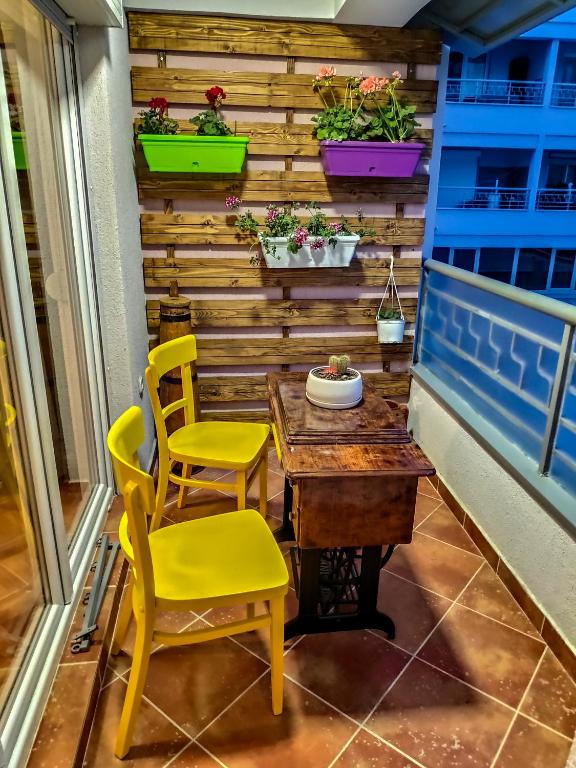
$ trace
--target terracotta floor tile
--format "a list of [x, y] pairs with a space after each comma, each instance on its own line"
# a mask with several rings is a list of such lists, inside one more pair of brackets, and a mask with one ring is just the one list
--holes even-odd
[[450, 599], [455, 599], [483, 562], [480, 557], [419, 534], [415, 531], [412, 543], [398, 547], [385, 569]]
[[144, 694], [181, 727], [193, 737], [223, 710], [228, 704], [245, 690], [266, 668], [266, 664], [228, 638], [224, 638], [190, 646], [162, 648], [152, 655]]
[[85, 768], [144, 768], [159, 768], [186, 746], [190, 739], [143, 698], [136, 724], [133, 745], [127, 757], [121, 761], [114, 757], [113, 750], [118, 725], [126, 692], [126, 683], [122, 680], [117, 680], [102, 691], [100, 697], [84, 763]]
[[221, 764], [214, 759], [197, 744], [193, 743], [182, 752], [177, 759], [170, 763], [169, 768], [221, 768]]
[[166, 508], [165, 516], [176, 522], [181, 522], [236, 510], [236, 499], [217, 491], [201, 489], [188, 495], [186, 501], [186, 505], [180, 510], [174, 505]]
[[[239, 643], [267, 663], [270, 661], [270, 654], [269, 633], [268, 629], [261, 629], [240, 634], [234, 636], [235, 641]], [[243, 606], [234, 606], [214, 609], [203, 615], [203, 619], [213, 625], [217, 625], [238, 620], [245, 617], [246, 611]], [[298, 600], [293, 590], [289, 590], [285, 600], [285, 622], [296, 616], [298, 608]], [[286, 651], [296, 642], [297, 638], [292, 638], [284, 642], [284, 647]], [[256, 611], [257, 615], [264, 612], [263, 604], [256, 604]]]
[[414, 525], [417, 526], [421, 524], [435, 509], [437, 509], [442, 502], [442, 500], [438, 498], [434, 498], [418, 493], [416, 498], [415, 515], [415, 520]]
[[122, 496], [115, 496], [113, 500], [112, 504], [108, 513], [107, 519], [104, 525], [104, 533], [117, 533], [120, 520], [124, 512], [124, 505]]
[[87, 710], [87, 705], [95, 682], [96, 662], [90, 662], [86, 664], [67, 665], [58, 669], [39, 731], [27, 765], [31, 768], [69, 768], [73, 763]]
[[516, 720], [495, 764], [495, 768], [564, 768], [571, 748], [571, 742], [553, 733], [547, 729], [519, 715]]
[[276, 448], [272, 446], [268, 453], [268, 465], [270, 470], [278, 473], [282, 475], [284, 474], [281, 463], [278, 458]]
[[310, 693], [285, 679], [284, 710], [282, 716], [274, 716], [271, 709], [270, 694], [270, 677], [266, 675], [227, 710], [199, 737], [197, 741], [231, 768], [326, 768], [351, 736], [356, 727], [351, 721]]
[[[135, 621], [132, 619], [125, 639], [122, 645], [122, 650], [117, 655], [109, 657], [108, 664], [118, 675], [124, 675], [131, 668], [135, 633]], [[191, 612], [184, 612], [171, 611], [167, 612], [159, 612], [157, 619], [157, 628], [169, 632], [180, 632], [196, 621], [202, 621], [197, 619], [196, 615]]]
[[268, 501], [268, 515], [276, 518], [281, 521], [283, 517], [284, 501], [284, 494], [280, 493]]
[[396, 638], [390, 642], [409, 652], [414, 652], [420, 645], [452, 604], [449, 600], [436, 595], [413, 584], [403, 580], [386, 571], [381, 571], [378, 601], [378, 608], [394, 620], [396, 627]]
[[512, 711], [457, 680], [415, 659], [383, 700], [367, 724], [368, 728], [429, 768], [488, 768], [513, 717]]
[[449, 509], [443, 502], [418, 528], [419, 533], [424, 533], [459, 548], [478, 555], [480, 554], [478, 549], [468, 534]]
[[429, 479], [424, 477], [418, 479], [418, 492], [426, 495], [431, 497], [441, 499], [440, 495], [437, 490]]
[[572, 739], [576, 730], [576, 686], [549, 649], [547, 649], [542, 662], [521, 707], [522, 712], [559, 731]]
[[519, 630], [538, 638], [538, 633], [531, 622], [490, 566], [486, 563], [475, 577], [459, 599], [459, 603]]
[[286, 674], [354, 719], [361, 721], [367, 716], [410, 659], [409, 655], [387, 643], [379, 637], [366, 631], [349, 631], [305, 636], [285, 657]]
[[334, 764], [334, 768], [415, 768], [416, 764], [396, 751], [392, 748], [362, 729]]
[[446, 616], [419, 653], [420, 657], [506, 703], [514, 707], [518, 705], [545, 648], [541, 642], [456, 604]]

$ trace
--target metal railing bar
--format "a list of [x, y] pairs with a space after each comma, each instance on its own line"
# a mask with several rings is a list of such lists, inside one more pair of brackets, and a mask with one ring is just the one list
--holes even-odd
[[472, 286], [484, 291], [501, 297], [510, 301], [543, 313], [549, 316], [555, 317], [572, 326], [576, 326], [576, 306], [569, 305], [551, 298], [500, 282], [484, 276], [480, 275], [428, 258], [424, 262], [424, 270], [436, 272], [445, 276]]
[[550, 400], [548, 417], [539, 465], [539, 471], [543, 474], [548, 474], [551, 458], [558, 429], [558, 425], [563, 403], [568, 373], [570, 366], [570, 354], [574, 338], [574, 326], [565, 324], [556, 373]]

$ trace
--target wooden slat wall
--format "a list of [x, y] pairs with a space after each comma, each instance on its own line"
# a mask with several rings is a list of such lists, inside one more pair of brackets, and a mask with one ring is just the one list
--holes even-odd
[[[141, 224], [149, 332], [154, 345], [159, 324], [159, 298], [176, 279], [181, 293], [192, 298], [192, 324], [198, 338], [200, 389], [205, 418], [240, 418], [250, 421], [266, 419], [265, 369], [285, 370], [322, 364], [330, 353], [347, 351], [385, 397], [407, 397], [409, 386], [410, 335], [399, 345], [378, 345], [374, 317], [381, 290], [388, 280], [390, 256], [394, 254], [397, 282], [405, 296], [403, 307], [408, 323], [414, 323], [421, 261], [418, 250], [424, 235], [423, 206], [427, 200], [428, 177], [422, 174], [410, 179], [363, 179], [326, 177], [319, 162], [319, 144], [313, 137], [309, 115], [321, 106], [310, 85], [318, 63], [355, 62], [364, 73], [386, 61], [387, 72], [399, 67], [404, 73], [403, 95], [417, 106], [424, 123], [416, 135], [427, 144], [427, 157], [432, 140], [429, 118], [435, 110], [437, 82], [430, 78], [430, 67], [419, 77], [418, 65], [437, 65], [440, 54], [439, 37], [432, 31], [201, 16], [182, 14], [128, 13], [130, 42], [133, 54], [132, 81], [135, 115], [152, 96], [166, 96], [183, 132], [194, 130], [186, 117], [205, 107], [204, 90], [216, 83], [226, 89], [225, 118], [238, 134], [250, 136], [246, 169], [240, 175], [154, 174], [147, 170], [137, 141], [138, 188], [142, 206]], [[227, 194], [235, 194], [261, 211], [268, 202], [286, 203], [316, 201], [349, 216], [354, 207], [366, 206], [365, 225], [376, 230], [375, 236], [364, 239], [350, 269], [283, 270], [252, 266], [249, 259], [256, 243], [236, 230], [222, 203]]]

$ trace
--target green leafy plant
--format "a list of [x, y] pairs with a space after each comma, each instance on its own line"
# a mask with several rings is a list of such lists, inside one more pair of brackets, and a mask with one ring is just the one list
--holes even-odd
[[382, 78], [371, 76], [346, 79], [341, 104], [338, 98], [342, 91], [336, 89], [334, 82], [335, 71], [334, 67], [322, 66], [313, 81], [313, 89], [320, 96], [325, 108], [311, 119], [315, 123], [314, 134], [319, 140], [348, 141], [373, 141], [384, 140], [392, 142], [402, 142], [411, 137], [418, 123], [415, 118], [416, 107], [405, 103], [397, 94], [397, 88], [403, 82], [398, 71], [394, 72], [390, 78]]
[[[288, 239], [287, 250], [295, 254], [303, 245], [310, 245], [312, 251], [321, 248], [328, 244], [332, 246], [336, 245], [338, 236], [358, 235], [360, 238], [375, 235], [375, 230], [361, 226], [363, 217], [360, 210], [357, 215], [358, 227], [354, 226], [343, 216], [337, 221], [329, 221], [326, 215], [314, 201], [303, 207], [308, 215], [301, 219], [295, 212], [298, 208], [297, 204], [281, 207], [273, 203], [266, 207], [266, 214], [263, 221], [258, 221], [250, 210], [236, 216], [235, 225], [241, 232], [258, 237], [266, 254], [276, 257], [276, 247], [272, 239], [282, 237]], [[228, 196], [225, 201], [226, 207], [231, 210], [238, 210], [242, 202], [237, 196]], [[258, 257], [252, 257], [252, 263], [258, 263]]]
[[138, 134], [172, 135], [177, 133], [179, 129], [177, 121], [169, 118], [167, 112], [169, 104], [165, 98], [159, 97], [155, 97], [148, 102], [149, 110], [144, 110], [139, 113], [141, 120], [138, 130]]
[[392, 309], [382, 309], [378, 311], [376, 318], [378, 320], [402, 320], [402, 315], [400, 309]]
[[219, 110], [226, 95], [223, 89], [219, 86], [215, 85], [206, 91], [205, 95], [210, 107], [206, 110], [200, 113], [189, 120], [193, 125], [197, 126], [197, 135], [212, 136], [225, 136], [233, 134], [231, 130], [219, 116]]

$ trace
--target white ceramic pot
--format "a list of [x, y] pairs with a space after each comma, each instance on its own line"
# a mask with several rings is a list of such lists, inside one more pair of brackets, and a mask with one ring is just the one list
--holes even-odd
[[347, 369], [356, 374], [355, 378], [344, 381], [339, 381], [319, 378], [313, 375], [315, 371], [323, 370], [327, 366], [323, 366], [312, 369], [309, 373], [306, 384], [306, 397], [312, 403], [320, 407], [331, 409], [344, 409], [354, 407], [362, 401], [362, 378], [360, 372], [352, 368]]
[[303, 268], [326, 267], [348, 267], [353, 257], [359, 240], [359, 235], [338, 235], [336, 245], [325, 244], [322, 248], [312, 249], [309, 241], [302, 246], [295, 255], [288, 250], [288, 238], [266, 238], [272, 252], [268, 253], [263, 243], [263, 238], [259, 236], [263, 254], [268, 268]]
[[388, 319], [386, 320], [377, 320], [377, 330], [379, 343], [399, 343], [403, 342], [405, 323], [405, 319]]

